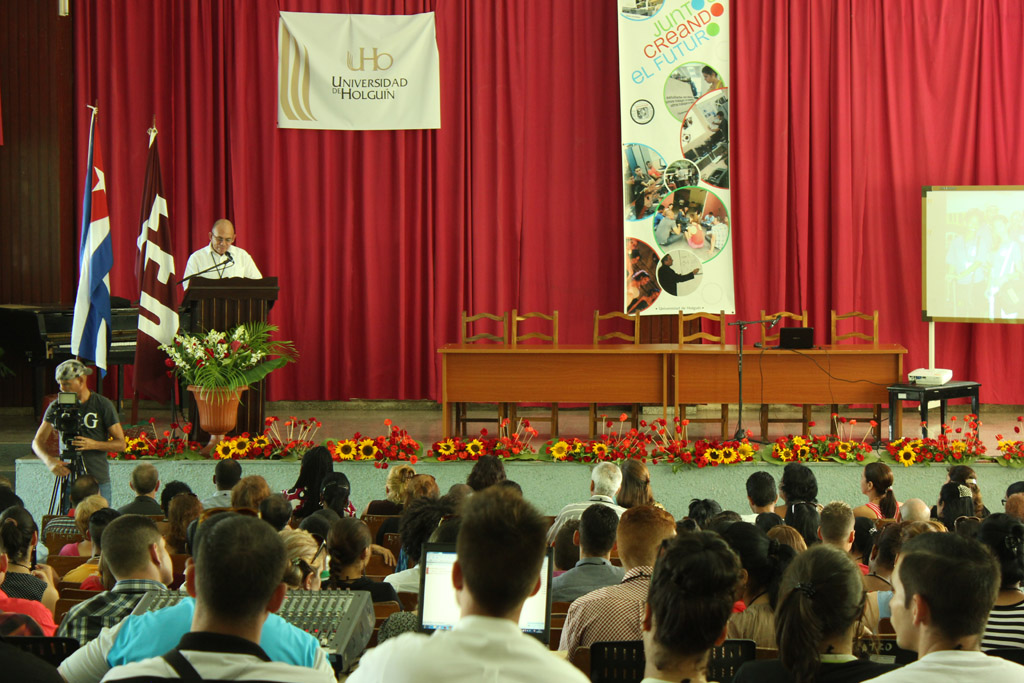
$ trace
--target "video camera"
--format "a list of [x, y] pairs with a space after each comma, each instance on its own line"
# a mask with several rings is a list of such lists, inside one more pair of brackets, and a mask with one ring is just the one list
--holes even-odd
[[76, 449], [73, 444], [73, 439], [81, 434], [82, 421], [81, 410], [81, 405], [78, 400], [76, 392], [59, 392], [53, 418], [54, 427], [60, 434], [64, 452], [74, 453]]

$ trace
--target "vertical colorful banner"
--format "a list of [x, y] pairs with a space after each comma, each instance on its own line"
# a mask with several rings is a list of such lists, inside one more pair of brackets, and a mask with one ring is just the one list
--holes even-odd
[[729, 0], [618, 0], [619, 51], [625, 270], [624, 310], [629, 313], [657, 314], [700, 311], [736, 313], [732, 255], [733, 224], [731, 220], [729, 110]]

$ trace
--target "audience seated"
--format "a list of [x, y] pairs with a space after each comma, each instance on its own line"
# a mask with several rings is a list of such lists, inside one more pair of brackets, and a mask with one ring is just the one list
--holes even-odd
[[736, 596], [744, 603], [745, 609], [730, 620], [728, 633], [730, 638], [753, 639], [759, 647], [776, 648], [774, 614], [782, 574], [796, 554], [793, 549], [769, 538], [754, 525], [743, 522], [736, 522], [723, 532], [723, 537], [740, 559], [745, 574]]
[[464, 503], [452, 580], [457, 593], [461, 617], [453, 630], [438, 632], [429, 637], [419, 634], [406, 634], [393, 638], [364, 654], [357, 669], [348, 679], [349, 683], [405, 681], [457, 683], [463, 681], [475, 683], [481, 681], [584, 682], [588, 679], [576, 668], [552, 654], [542, 643], [518, 630], [518, 620], [524, 601], [539, 589], [547, 522], [532, 506], [514, 493], [498, 486], [478, 491]]
[[[423, 474], [417, 474], [410, 478], [405, 487], [404, 507], [409, 506], [412, 502], [421, 498], [438, 499], [440, 494], [439, 488], [433, 475]], [[382, 544], [387, 533], [399, 533], [400, 517], [390, 517], [381, 524], [374, 539], [377, 544]], [[398, 569], [407, 569], [404, 560]]]
[[169, 513], [169, 508], [171, 500], [180, 493], [192, 493], [191, 487], [185, 482], [175, 480], [164, 484], [160, 496], [160, 504], [162, 513], [165, 520]]
[[803, 538], [808, 548], [820, 542], [817, 531], [820, 526], [820, 508], [817, 503], [801, 501], [787, 505], [787, 513], [784, 519], [785, 524], [795, 529]]
[[905, 501], [900, 507], [901, 513], [901, 519], [905, 521], [911, 521], [924, 522], [930, 519], [930, 512], [928, 506], [923, 500], [917, 498], [913, 498]]
[[131, 473], [129, 485], [136, 495], [135, 499], [130, 503], [117, 509], [122, 514], [160, 515], [164, 514], [164, 510], [156, 500], [157, 492], [160, 486], [160, 482], [158, 470], [153, 464], [143, 463], [136, 466]]
[[285, 547], [288, 564], [283, 580], [289, 589], [316, 590], [321, 589], [321, 574], [326, 571], [326, 544], [318, 541], [308, 531], [287, 528], [279, 531], [280, 536]]
[[337, 520], [332, 526], [327, 537], [327, 551], [329, 555], [329, 564], [330, 578], [324, 583], [324, 588], [369, 591], [374, 602], [397, 601], [397, 594], [394, 588], [386, 583], [374, 581], [364, 576], [364, 570], [370, 559], [372, 551], [371, 546], [372, 539], [368, 528], [362, 520], [348, 517]]
[[392, 585], [396, 592], [419, 592], [420, 578], [419, 564], [423, 546], [445, 517], [455, 512], [448, 500], [429, 497], [421, 497], [410, 501], [406, 506], [401, 518], [399, 529], [402, 545], [402, 551], [407, 559], [408, 568], [388, 575], [384, 579], [385, 583]]
[[759, 471], [751, 474], [746, 481], [746, 490], [750, 514], [741, 515], [741, 520], [754, 524], [761, 513], [774, 513], [778, 495], [775, 479], [768, 472]]
[[894, 479], [891, 469], [884, 463], [877, 462], [868, 464], [863, 470], [860, 485], [862, 494], [868, 498], [868, 502], [853, 509], [855, 516], [873, 519], [900, 519], [900, 507], [892, 490]]
[[579, 550], [579, 559], [569, 570], [553, 579], [551, 588], [553, 602], [570, 602], [583, 595], [603, 587], [620, 584], [625, 574], [624, 569], [610, 564], [610, 554], [615, 544], [619, 518], [618, 514], [608, 506], [600, 505], [592, 505], [583, 512], [578, 524], [578, 529], [573, 532], [572, 541]]
[[780, 659], [744, 663], [733, 679], [734, 683], [853, 683], [867, 680], [892, 670], [896, 666], [857, 659], [852, 652], [864, 606], [864, 592], [860, 572], [848, 556], [839, 549], [826, 544], [814, 547], [794, 559], [783, 575], [775, 618], [776, 637]]
[[51, 567], [45, 565], [32, 566], [33, 551], [38, 542], [38, 529], [31, 515], [22, 507], [12, 506], [0, 513], [0, 542], [8, 559], [5, 577], [0, 585], [0, 590], [6, 597], [39, 601], [52, 613], [59, 597], [55, 586], [57, 579]]
[[[257, 526], [273, 536], [273, 530], [262, 521], [231, 512], [225, 512], [211, 517], [199, 525], [195, 540], [196, 554], [185, 563], [186, 587], [190, 595], [171, 607], [138, 615], [130, 615], [114, 626], [103, 629], [99, 636], [89, 641], [61, 663], [59, 670], [66, 680], [73, 683], [96, 683], [113, 667], [162, 655], [176, 646], [189, 631], [195, 619], [207, 619], [209, 611], [204, 614], [194, 598], [196, 585], [202, 585], [204, 576], [196, 577], [199, 572], [218, 574], [213, 583], [224, 599], [246, 604], [253, 600], [253, 588], [272, 580], [283, 587], [284, 564], [282, 548], [280, 574], [276, 577], [262, 551], [258, 552], [256, 539], [251, 532]], [[316, 638], [275, 615], [269, 615], [258, 634], [259, 645], [270, 660], [311, 668], [333, 677], [332, 668]], [[229, 524], [224, 534], [207, 548], [204, 544], [222, 524], [240, 519], [250, 522], [243, 528], [236, 523]], [[259, 546], [263, 547], [264, 534], [259, 534]], [[233, 536], [239, 540], [235, 543], [225, 540]]]
[[[974, 511], [967, 514], [983, 518], [987, 516], [991, 513], [983, 503], [982, 496], [978, 483], [978, 478], [976, 472], [972, 467], [965, 465], [954, 465], [948, 468], [948, 474], [947, 483], [965, 484], [971, 491], [971, 495], [974, 503]], [[937, 508], [932, 508], [932, 517], [937, 519], [938, 515]]]
[[121, 515], [109, 522], [102, 535], [104, 562], [117, 582], [112, 588], [72, 607], [61, 622], [58, 635], [74, 638], [83, 644], [99, 635], [103, 628], [115, 625], [132, 611], [147, 591], [164, 591], [173, 579], [171, 560], [166, 545], [155, 523], [150, 518], [139, 515]]
[[260, 646], [261, 632], [268, 616], [279, 609], [285, 598], [286, 588], [282, 578], [287, 563], [283, 543], [270, 526], [261, 521], [245, 517], [232, 517], [215, 526], [200, 543], [194, 568], [186, 577], [186, 589], [197, 600], [190, 632], [182, 636], [177, 646], [162, 656], [112, 668], [104, 677], [105, 681], [131, 681], [145, 679], [156, 681], [184, 679], [281, 681], [291, 683], [317, 682], [328, 683], [334, 681], [333, 672], [320, 671], [272, 661]]
[[7, 577], [11, 562], [6, 545], [9, 534], [4, 532], [5, 522], [0, 528], [0, 613], [24, 615], [27, 619], [20, 619], [15, 623], [5, 619], [0, 630], [0, 635], [28, 635], [37, 633], [48, 636], [53, 635], [57, 627], [53, 620], [52, 607], [47, 607], [39, 599], [25, 599], [8, 593]]
[[784, 467], [783, 474], [779, 487], [779, 494], [785, 504], [776, 507], [775, 512], [786, 520], [790, 508], [797, 503], [817, 503], [818, 488], [816, 478], [812, 470], [801, 463], [791, 462]]
[[557, 577], [574, 567], [580, 558], [580, 549], [574, 538], [580, 526], [580, 520], [568, 520], [561, 528], [555, 538], [553, 556], [553, 576]]
[[620, 468], [622, 479], [616, 499], [617, 504], [626, 509], [636, 506], [651, 505], [664, 508], [655, 501], [654, 495], [651, 486], [650, 474], [645, 464], [638, 459], [629, 459], [624, 461]]
[[281, 494], [273, 494], [262, 501], [258, 509], [259, 517], [271, 525], [275, 531], [280, 531], [289, 525], [290, 520], [294, 519], [291, 503]]
[[854, 517], [854, 540], [849, 552], [850, 556], [858, 563], [865, 574], [869, 571], [868, 565], [875, 538], [878, 532], [878, 520], [862, 517]]
[[1024, 579], [1024, 523], [1009, 514], [997, 513], [989, 516], [981, 523], [978, 538], [992, 552], [1000, 566], [1000, 587], [994, 606], [989, 614], [981, 644], [982, 651], [1000, 648], [1024, 648], [1024, 594], [1021, 590]]
[[294, 526], [303, 519], [321, 508], [319, 494], [324, 478], [333, 471], [333, 461], [330, 453], [325, 446], [316, 446], [306, 451], [303, 455], [298, 476], [293, 487], [284, 492], [284, 497], [293, 505]]
[[971, 488], [966, 484], [950, 482], [943, 485], [940, 490], [938, 503], [936, 507], [937, 519], [942, 522], [949, 531], [955, 531], [955, 521], [961, 517], [974, 516], [975, 506]]
[[[855, 520], [853, 511], [849, 505], [841, 501], [832, 501], [823, 507], [819, 516], [819, 526], [817, 532], [818, 539], [827, 545], [835, 547], [848, 554], [853, 546], [855, 535]], [[863, 573], [867, 573], [866, 566]]]
[[241, 479], [241, 466], [236, 459], [222, 459], [217, 461], [214, 471], [213, 482], [217, 491], [209, 497], [201, 501], [204, 509], [231, 507], [231, 490]]
[[258, 475], [251, 475], [242, 478], [232, 490], [232, 508], [247, 508], [258, 512], [261, 502], [272, 494], [265, 479]]
[[768, 538], [777, 541], [781, 544], [791, 547], [797, 553], [801, 553], [807, 549], [807, 545], [802, 535], [793, 527], [784, 524], [780, 524], [770, 528], [767, 532]]
[[1004, 506], [1006, 514], [1010, 514], [1020, 520], [1024, 521], [1024, 493], [1016, 493], [1009, 495]]
[[405, 490], [407, 482], [416, 474], [415, 470], [411, 465], [403, 464], [390, 468], [387, 477], [385, 487], [385, 498], [381, 500], [373, 500], [367, 506], [364, 515], [398, 515], [402, 514], [405, 497]]
[[755, 515], [753, 520], [749, 520], [750, 515], [741, 515], [741, 521], [747, 521], [755, 524], [758, 528], [767, 533], [774, 527], [784, 524], [784, 520], [774, 512], [763, 512]]
[[99, 576], [99, 568], [102, 551], [102, 537], [106, 528], [112, 521], [121, 516], [119, 512], [111, 508], [104, 508], [95, 512], [90, 516], [89, 525], [89, 536], [92, 541], [92, 554], [87, 561], [70, 570], [62, 577], [63, 581], [74, 583], [81, 583], [90, 576]]
[[191, 523], [199, 518], [203, 511], [203, 507], [195, 493], [187, 492], [178, 494], [170, 501], [167, 518], [168, 526], [165, 537], [169, 553], [182, 554], [187, 553], [187, 529]]
[[59, 551], [60, 556], [90, 556], [92, 552], [92, 544], [89, 534], [89, 519], [94, 512], [108, 507], [108, 500], [97, 494], [84, 499], [76, 508], [75, 515], [75, 523], [77, 531], [85, 540], [66, 544]]
[[980, 651], [981, 637], [999, 590], [999, 566], [994, 557], [978, 542], [949, 533], [923, 533], [904, 543], [893, 574], [892, 623], [900, 648], [918, 652], [918, 660], [872, 680], [881, 683], [921, 682], [938, 683], [970, 681], [984, 681], [988, 683], [1018, 683], [1024, 679], [1024, 667], [1004, 659], [986, 655]]
[[676, 536], [675, 521], [667, 511], [649, 505], [632, 506], [621, 516], [616, 534], [618, 553], [624, 569], [624, 576], [620, 584], [599, 589], [578, 598], [570, 605], [564, 625], [558, 649], [567, 651], [569, 659], [574, 659], [578, 647], [588, 647], [597, 641], [639, 640], [642, 636], [642, 625], [652, 569], [663, 540]]
[[711, 499], [695, 499], [689, 503], [687, 516], [695, 521], [701, 529], [710, 529], [711, 522], [714, 517], [722, 512], [720, 504]]
[[340, 472], [332, 472], [324, 477], [320, 491], [320, 499], [322, 508], [328, 508], [336, 513], [340, 517], [354, 517], [357, 509], [351, 499], [351, 485], [346, 475]]
[[591, 471], [589, 490], [591, 495], [587, 500], [577, 503], [571, 503], [562, 508], [547, 533], [547, 541], [549, 545], [553, 545], [556, 536], [563, 525], [570, 520], [578, 520], [584, 511], [592, 505], [597, 504], [607, 506], [620, 516], [625, 508], [616, 504], [615, 498], [619, 491], [622, 480], [622, 473], [618, 466], [611, 462], [603, 462], [594, 466]]
[[477, 460], [467, 478], [466, 484], [470, 486], [474, 491], [481, 491], [505, 479], [506, 475], [503, 463], [499, 458], [489, 455], [484, 455]]
[[869, 571], [864, 577], [864, 586], [866, 591], [891, 591], [891, 576], [899, 550], [901, 542], [901, 524], [895, 523], [886, 526], [875, 534], [875, 541], [870, 552], [868, 565]]
[[659, 681], [704, 681], [712, 647], [723, 643], [726, 637], [726, 625], [732, 612], [734, 592], [742, 571], [735, 555], [717, 534], [705, 532], [684, 534], [669, 541], [654, 567], [642, 621], [642, 630], [645, 660], [645, 681], [652, 683]]
[[[80, 532], [75, 522], [75, 514], [77, 506], [87, 497], [99, 494], [99, 485], [94, 476], [85, 474], [79, 476], [68, 486], [71, 508], [66, 515], [58, 515], [49, 520], [43, 530], [43, 537], [44, 543], [49, 535], [72, 535]], [[1, 511], [8, 506], [2, 506]]]

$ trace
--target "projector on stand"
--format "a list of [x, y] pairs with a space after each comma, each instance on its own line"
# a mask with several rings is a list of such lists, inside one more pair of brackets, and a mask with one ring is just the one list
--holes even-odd
[[908, 378], [911, 383], [927, 386], [939, 386], [948, 382], [952, 379], [953, 375], [952, 371], [948, 369], [934, 368], [920, 368], [908, 373]]

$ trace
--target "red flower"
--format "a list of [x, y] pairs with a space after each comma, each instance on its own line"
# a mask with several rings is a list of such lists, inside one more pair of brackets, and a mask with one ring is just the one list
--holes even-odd
[[168, 358], [164, 360], [166, 367], [170, 368], [174, 368], [174, 365], [175, 367], [174, 361], [169, 358]]
[[809, 427], [812, 428], [816, 426], [816, 422], [812, 421], [811, 420], [808, 424]]
[[386, 427], [387, 426], [391, 426], [392, 422], [390, 419], [385, 419], [384, 423]]
[[620, 415], [619, 420], [621, 422], [625, 422], [628, 418], [628, 416], [625, 412]]

